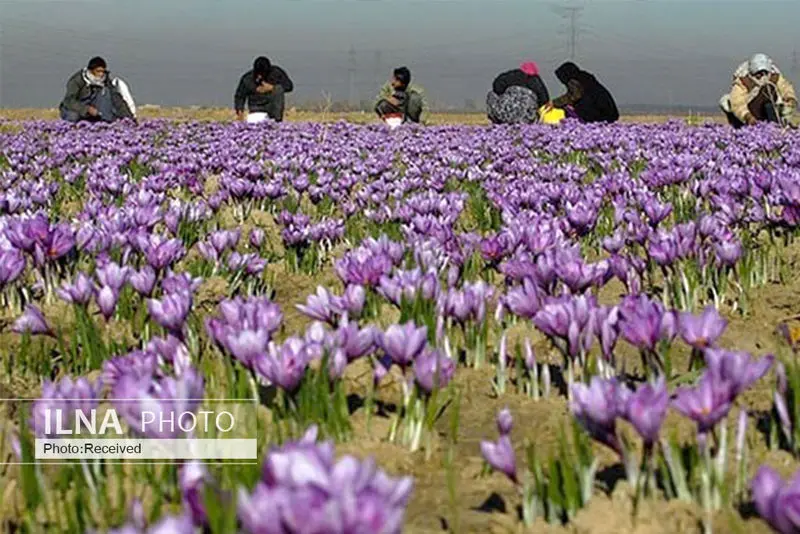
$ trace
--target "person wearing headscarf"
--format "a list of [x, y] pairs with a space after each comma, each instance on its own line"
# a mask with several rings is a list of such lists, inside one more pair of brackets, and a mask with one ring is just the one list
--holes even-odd
[[425, 106], [424, 92], [420, 87], [411, 83], [411, 72], [405, 65], [393, 69], [391, 78], [380, 90], [375, 107], [375, 114], [392, 128], [404, 123], [420, 123]]
[[565, 110], [567, 117], [572, 117], [588, 123], [599, 122], [613, 123], [619, 119], [619, 112], [612, 96], [608, 89], [599, 82], [594, 75], [581, 69], [572, 62], [566, 62], [557, 68], [555, 73], [560, 82], [566, 86], [567, 90], [565, 94], [551, 102], [548, 106]]
[[763, 53], [753, 55], [749, 60], [739, 65], [733, 75], [731, 91], [720, 99], [720, 106], [726, 115], [729, 124], [736, 128], [764, 121], [784, 124], [789, 123], [793, 114], [797, 107], [797, 98], [793, 86], [783, 75], [771, 59]]
[[94, 57], [89, 62], [86, 68], [80, 70], [70, 77], [66, 85], [66, 93], [59, 107], [60, 117], [66, 121], [76, 123], [80, 121], [97, 122], [113, 122], [120, 119], [129, 119], [136, 120], [136, 106], [128, 86], [121, 78], [112, 76], [108, 70], [106, 61], [100, 57]]
[[535, 123], [537, 119], [538, 108], [549, 101], [549, 93], [539, 74], [538, 65], [532, 61], [526, 61], [517, 68], [499, 74], [495, 79], [491, 90], [487, 95], [487, 116], [493, 124]]
[[[234, 96], [234, 104], [237, 120], [251, 122], [259, 122], [269, 118], [279, 123], [283, 120], [285, 104], [285, 94], [293, 92], [294, 84], [284, 69], [271, 63], [268, 58], [261, 56], [255, 59], [252, 70], [248, 71], [241, 77]], [[249, 113], [245, 116], [245, 106]]]

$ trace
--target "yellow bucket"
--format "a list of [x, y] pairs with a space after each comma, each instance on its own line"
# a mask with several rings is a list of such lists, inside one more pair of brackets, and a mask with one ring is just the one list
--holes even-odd
[[544, 105], [539, 110], [540, 122], [546, 124], [557, 124], [567, 117], [563, 109], [556, 108], [552, 108], [547, 111]]

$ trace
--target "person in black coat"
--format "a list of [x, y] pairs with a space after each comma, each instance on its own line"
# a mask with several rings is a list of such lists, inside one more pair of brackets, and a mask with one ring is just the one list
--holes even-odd
[[492, 90], [487, 95], [487, 115], [494, 124], [532, 123], [537, 120], [539, 107], [543, 105], [549, 101], [549, 93], [539, 74], [538, 66], [533, 61], [522, 63], [519, 68], [504, 72], [498, 75], [493, 82]]
[[282, 121], [285, 107], [285, 94], [292, 92], [294, 85], [285, 70], [278, 66], [272, 64], [268, 58], [261, 56], [254, 61], [253, 69], [242, 76], [237, 87], [234, 98], [234, 106], [238, 120], [245, 120], [245, 105], [251, 114], [260, 113], [265, 113], [272, 119], [278, 122]]
[[609, 91], [598, 81], [594, 75], [582, 70], [572, 62], [565, 62], [555, 72], [556, 76], [567, 88], [567, 93], [553, 101], [550, 106], [567, 110], [569, 117], [573, 112], [582, 122], [604, 122], [613, 123], [619, 119], [619, 113], [615, 102]]

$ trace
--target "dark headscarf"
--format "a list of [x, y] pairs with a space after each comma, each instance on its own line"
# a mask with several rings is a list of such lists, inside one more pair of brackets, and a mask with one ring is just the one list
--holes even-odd
[[556, 76], [562, 84], [566, 85], [570, 81], [568, 80], [574, 79], [580, 81], [579, 77], [581, 70], [574, 63], [570, 62], [566, 62], [559, 66], [555, 72]]

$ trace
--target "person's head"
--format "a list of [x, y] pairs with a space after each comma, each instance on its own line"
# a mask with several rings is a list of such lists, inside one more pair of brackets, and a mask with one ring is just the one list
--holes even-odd
[[767, 55], [760, 53], [752, 56], [748, 63], [748, 70], [750, 75], [756, 78], [761, 78], [768, 75], [772, 69], [772, 61]]
[[253, 70], [254, 76], [258, 79], [262, 79], [267, 77], [272, 67], [271, 62], [267, 57], [261, 56], [256, 58], [253, 65]]
[[105, 60], [101, 57], [93, 57], [89, 62], [87, 66], [87, 70], [94, 76], [97, 78], [102, 78], [106, 75], [107, 71], [107, 64]]
[[411, 79], [411, 75], [410, 71], [407, 67], [403, 66], [394, 69], [391, 84], [393, 88], [399, 90], [403, 90], [407, 89], [410, 83]]
[[557, 77], [561, 83], [566, 85], [570, 80], [575, 79], [580, 71], [577, 65], [571, 62], [565, 62], [555, 70], [556, 77]]
[[538, 65], [532, 61], [525, 61], [520, 66], [520, 70], [525, 74], [529, 76], [537, 76], [539, 73]]

